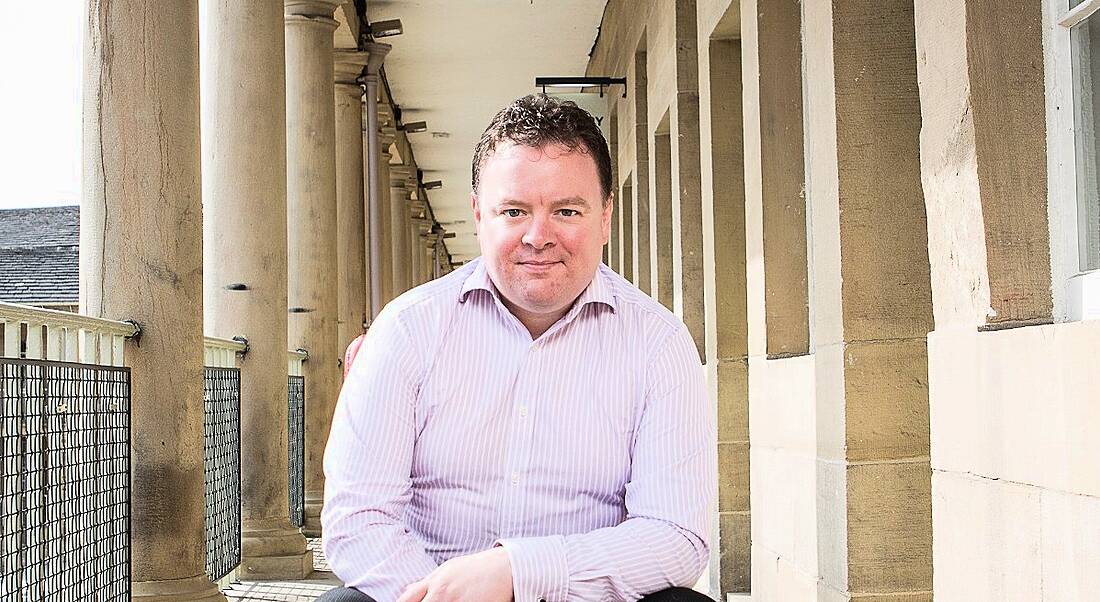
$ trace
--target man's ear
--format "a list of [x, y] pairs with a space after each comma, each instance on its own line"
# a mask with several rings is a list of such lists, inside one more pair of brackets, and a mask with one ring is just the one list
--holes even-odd
[[475, 223], [475, 225], [480, 225], [481, 213], [479, 207], [478, 198], [475, 192], [471, 192], [470, 195], [471, 206]]
[[602, 210], [602, 228], [603, 244], [607, 244], [609, 241], [611, 220], [613, 215], [615, 203], [615, 193], [611, 192]]

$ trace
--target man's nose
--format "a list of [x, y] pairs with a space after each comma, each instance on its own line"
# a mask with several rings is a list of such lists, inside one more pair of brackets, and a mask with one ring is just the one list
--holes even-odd
[[555, 244], [553, 226], [548, 217], [534, 216], [528, 222], [528, 226], [522, 238], [522, 242], [537, 249], [543, 248]]

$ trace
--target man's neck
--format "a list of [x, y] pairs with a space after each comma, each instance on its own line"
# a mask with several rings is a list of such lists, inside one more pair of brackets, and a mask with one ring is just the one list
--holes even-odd
[[574, 303], [571, 303], [561, 310], [549, 313], [544, 313], [530, 312], [518, 306], [510, 301], [501, 294], [502, 301], [505, 306], [520, 322], [530, 333], [532, 340], [536, 339], [544, 333], [567, 313], [571, 308]]

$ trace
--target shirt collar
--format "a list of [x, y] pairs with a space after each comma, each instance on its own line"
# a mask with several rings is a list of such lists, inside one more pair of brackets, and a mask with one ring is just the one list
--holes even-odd
[[[580, 295], [565, 317], [572, 318], [585, 306], [591, 303], [597, 303], [607, 305], [613, 312], [617, 312], [617, 299], [613, 292], [607, 275], [603, 273], [603, 267], [601, 263], [597, 268], [593, 279]], [[502, 302], [499, 293], [488, 274], [483, 261], [480, 257], [473, 260], [473, 269], [464, 282], [458, 300], [463, 303], [467, 300], [468, 294], [474, 290], [485, 290]]]

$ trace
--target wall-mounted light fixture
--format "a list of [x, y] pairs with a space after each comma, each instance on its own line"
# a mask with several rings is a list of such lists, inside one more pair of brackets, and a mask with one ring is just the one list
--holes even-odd
[[627, 79], [624, 77], [619, 78], [605, 77], [535, 77], [535, 86], [541, 88], [544, 95], [548, 87], [553, 88], [557, 87], [564, 88], [575, 88], [598, 87], [601, 98], [604, 93], [604, 89], [612, 85], [624, 85], [623, 98], [626, 98], [626, 87]]
[[400, 35], [404, 32], [400, 19], [392, 19], [390, 20], [379, 21], [370, 23], [370, 32], [375, 39]]
[[435, 180], [433, 181], [423, 182], [423, 187], [427, 190], [432, 190], [442, 188], [443, 184], [441, 180]]
[[416, 122], [412, 122], [399, 125], [398, 129], [407, 133], [417, 133], [427, 131], [427, 125], [425, 121], [418, 121]]

